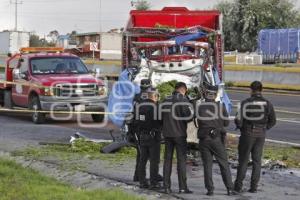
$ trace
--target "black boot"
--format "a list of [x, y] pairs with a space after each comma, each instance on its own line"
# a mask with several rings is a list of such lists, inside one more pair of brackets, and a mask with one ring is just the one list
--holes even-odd
[[183, 189], [179, 190], [179, 194], [183, 193], [186, 194], [191, 194], [194, 192], [192, 191], [187, 188], [185, 189]]
[[236, 191], [231, 189], [227, 189], [227, 194], [228, 196], [237, 195], [240, 193]]
[[152, 190], [158, 190], [162, 189], [162, 187], [160, 183], [156, 183], [154, 184], [150, 184], [149, 189]]
[[140, 183], [140, 188], [143, 189], [148, 189], [149, 188], [149, 184], [145, 182], [146, 183]]
[[206, 195], [211, 196], [215, 195], [214, 194], [213, 190], [208, 190], [208, 193], [207, 191]]
[[257, 189], [255, 188], [250, 188], [248, 191], [248, 192], [253, 193], [257, 193]]

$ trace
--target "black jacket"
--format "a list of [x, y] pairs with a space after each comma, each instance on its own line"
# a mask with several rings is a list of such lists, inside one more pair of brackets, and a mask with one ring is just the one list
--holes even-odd
[[138, 129], [140, 132], [143, 131], [147, 132], [154, 131], [161, 131], [161, 120], [159, 120], [158, 115], [158, 104], [153, 101], [149, 99], [145, 99], [147, 100], [142, 100], [138, 103], [135, 106], [135, 116], [137, 120], [138, 124]]
[[[192, 105], [189, 101], [185, 95], [184, 97], [181, 93], [174, 92], [172, 96], [167, 97], [161, 105], [162, 118], [163, 122], [163, 133], [164, 137], [187, 137], [187, 133], [186, 132], [187, 128], [187, 124], [191, 121], [193, 117], [192, 110]], [[180, 119], [177, 118], [182, 118]]]
[[206, 138], [211, 130], [217, 130], [218, 134], [221, 136], [222, 132], [224, 135], [226, 132], [224, 128], [228, 126], [229, 124], [228, 113], [227, 113], [225, 105], [219, 102], [209, 101], [205, 101], [207, 102], [203, 102], [197, 106], [197, 111], [196, 116], [198, 124], [198, 138], [203, 139], [201, 138]]
[[240, 109], [238, 111], [235, 121], [236, 126], [241, 130], [241, 134], [256, 137], [265, 137], [266, 130], [268, 130], [272, 128], [276, 123], [276, 117], [275, 112], [273, 106], [269, 101], [262, 97], [263, 96], [260, 93], [254, 94], [251, 97], [246, 99], [247, 100], [242, 101]]

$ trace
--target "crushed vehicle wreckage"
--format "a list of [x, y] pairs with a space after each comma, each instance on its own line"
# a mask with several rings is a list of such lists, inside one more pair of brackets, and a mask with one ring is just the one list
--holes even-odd
[[[123, 34], [122, 67], [122, 71], [117, 82], [114, 84], [108, 100], [108, 111], [114, 114], [108, 116], [110, 120], [114, 124], [120, 128], [122, 136], [106, 148], [105, 152], [115, 151], [119, 146], [132, 145], [129, 138], [130, 133], [130, 128], [126, 122], [126, 116], [133, 111], [133, 106], [134, 96], [140, 92], [140, 84], [142, 79], [150, 79], [154, 88], [164, 83], [175, 80], [185, 82], [190, 90], [195, 91], [192, 99], [200, 101], [203, 99], [203, 93], [206, 85], [219, 85], [219, 90], [217, 99], [225, 104], [229, 113], [231, 109], [231, 103], [224, 89], [223, 78], [223, 49], [221, 13], [217, 10], [203, 11], [192, 11], [182, 7], [166, 7], [161, 10], [155, 11], [142, 11], [134, 10], [130, 12], [130, 18]], [[190, 122], [188, 129], [188, 142], [194, 144], [198, 143], [195, 124]]]
[[[190, 90], [195, 91], [195, 96], [190, 98], [200, 101], [204, 98], [202, 94], [206, 85], [218, 85], [219, 88], [217, 100], [223, 102], [230, 113], [231, 109], [231, 103], [224, 89], [223, 78], [223, 44], [222, 37], [221, 16], [220, 12], [215, 10], [209, 11], [191, 11], [186, 8], [178, 7], [167, 7], [157, 11], [139, 11], [135, 10], [131, 11], [129, 21], [123, 35], [123, 57], [122, 62], [123, 70], [120, 75], [118, 81], [114, 85], [109, 97], [108, 106], [108, 111], [116, 114], [109, 115], [109, 119], [120, 128], [123, 135], [120, 140], [113, 143], [107, 152], [112, 151], [117, 147], [114, 143], [119, 143], [122, 147], [124, 144], [124, 140], [130, 145], [130, 126], [126, 121], [127, 113], [133, 112], [133, 102], [134, 96], [140, 92], [140, 84], [142, 79], [150, 79], [152, 84], [151, 87], [155, 88], [161, 84], [173, 80], [185, 82]], [[188, 129], [188, 142], [194, 144], [198, 143], [195, 123], [190, 123]]]

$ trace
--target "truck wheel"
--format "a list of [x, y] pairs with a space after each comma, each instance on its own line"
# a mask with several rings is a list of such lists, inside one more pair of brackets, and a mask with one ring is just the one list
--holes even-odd
[[5, 90], [4, 93], [4, 107], [10, 109], [13, 107], [12, 98], [12, 94], [10, 90]]
[[[32, 121], [36, 124], [41, 124], [45, 122], [45, 115], [44, 113], [34, 112], [32, 114]], [[41, 107], [39, 99], [37, 96], [33, 96], [30, 101], [30, 109], [33, 110], [39, 111], [42, 110]]]
[[93, 114], [91, 115], [94, 122], [103, 122], [105, 116], [102, 114]]

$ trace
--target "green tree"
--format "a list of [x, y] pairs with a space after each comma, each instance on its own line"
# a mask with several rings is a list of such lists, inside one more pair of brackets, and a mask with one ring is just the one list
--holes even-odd
[[39, 36], [35, 34], [31, 34], [30, 37], [29, 43], [30, 47], [39, 47], [40, 45], [40, 40]]
[[55, 45], [55, 43], [51, 42], [49, 42], [43, 38], [41, 38], [37, 35], [34, 33], [33, 32], [30, 36], [30, 40], [29, 43], [30, 47], [54, 47]]
[[257, 46], [257, 39], [258, 33], [261, 29], [270, 28], [274, 29], [279, 28], [292, 28], [299, 27], [300, 23], [300, 15], [298, 10], [296, 10], [293, 1], [289, 0], [236, 0], [232, 1], [223, 1], [218, 4], [217, 7], [223, 14], [223, 30], [225, 38], [225, 49], [228, 50], [251, 51], [255, 50]]
[[51, 31], [49, 32], [48, 37], [50, 37], [52, 41], [52, 43], [56, 43], [59, 35], [59, 32], [56, 30]]
[[151, 7], [150, 3], [145, 0], [139, 0], [135, 2], [132, 3], [135, 3], [135, 9], [138, 10], [149, 10]]

